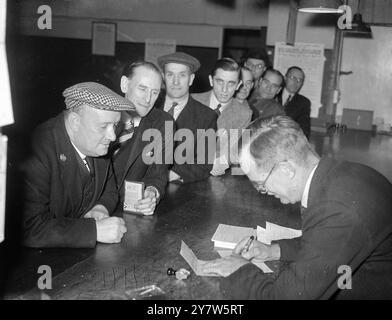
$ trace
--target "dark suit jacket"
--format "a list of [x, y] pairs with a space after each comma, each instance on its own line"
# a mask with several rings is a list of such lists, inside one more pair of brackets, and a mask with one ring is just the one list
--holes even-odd
[[275, 100], [273, 99], [265, 99], [260, 97], [259, 99], [255, 100], [249, 102], [251, 108], [253, 112], [252, 119], [252, 121], [258, 118], [265, 118], [282, 115], [286, 115], [281, 104]]
[[[311, 109], [311, 103], [309, 99], [302, 95], [297, 93], [292, 98], [287, 104], [284, 108], [286, 115], [290, 117], [299, 124], [304, 133], [308, 139], [310, 135], [311, 125], [310, 115]], [[282, 104], [282, 96], [281, 93], [278, 97], [278, 101]]]
[[[188, 102], [177, 118], [176, 123], [176, 129], [187, 129], [191, 130], [194, 138], [194, 142], [192, 147], [194, 153], [193, 164], [187, 163], [180, 164], [175, 161], [171, 169], [181, 177], [184, 183], [187, 183], [202, 180], [208, 178], [211, 170], [214, 158], [214, 152], [208, 153], [208, 139], [206, 138], [204, 142], [205, 147], [203, 156], [199, 154], [199, 158], [203, 158], [204, 164], [198, 164], [197, 161], [198, 154], [197, 153], [197, 145], [202, 142], [196, 140], [197, 134], [197, 129], [203, 129], [207, 130], [210, 129], [217, 130], [217, 115], [213, 110], [197, 101], [190, 96], [189, 97]], [[176, 142], [176, 146], [180, 145], [185, 138], [182, 141]], [[159, 108], [164, 108], [164, 100]]]
[[[267, 276], [252, 264], [247, 264], [228, 277], [224, 283], [225, 291], [235, 298], [244, 299], [327, 299], [332, 297], [361, 299], [392, 298], [392, 185], [385, 177], [367, 166], [348, 162], [339, 162], [333, 159], [323, 158], [318, 165], [310, 185], [308, 207], [302, 214], [302, 237], [298, 240], [280, 240], [281, 260], [288, 262], [275, 280]], [[338, 273], [339, 266], [351, 266], [352, 274], [352, 289], [340, 290], [338, 286], [339, 277], [343, 275], [342, 271]]]
[[[124, 180], [145, 182], [145, 186], [154, 186], [158, 190], [161, 200], [164, 195], [168, 179], [168, 165], [164, 162], [166, 153], [172, 153], [172, 141], [166, 143], [165, 124], [174, 131], [174, 121], [172, 117], [165, 112], [154, 107], [141, 121], [132, 139], [132, 143], [126, 143], [122, 146], [119, 154], [114, 161], [114, 169], [121, 200], [119, 205], [122, 206], [124, 198]], [[147, 134], [149, 129], [156, 129], [162, 138], [162, 146], [159, 142], [153, 150], [149, 146], [154, 147], [153, 143], [154, 139], [149, 135], [146, 136], [145, 141], [143, 141], [143, 134]], [[147, 158], [151, 157], [160, 159], [160, 163], [146, 163], [143, 159], [143, 157]]]
[[24, 244], [33, 247], [94, 247], [96, 243], [96, 224], [94, 219], [82, 218], [95, 204], [103, 204], [109, 212], [113, 211], [118, 201], [118, 197], [111, 165], [109, 159], [101, 158], [94, 158], [95, 187], [92, 199], [86, 207], [82, 207], [83, 195], [82, 178], [79, 164], [81, 160], [71, 143], [65, 128], [64, 115], [60, 114], [46, 122], [37, 128], [33, 137], [32, 146], [32, 155], [22, 166], [24, 178], [24, 213], [23, 217], [24, 239]]

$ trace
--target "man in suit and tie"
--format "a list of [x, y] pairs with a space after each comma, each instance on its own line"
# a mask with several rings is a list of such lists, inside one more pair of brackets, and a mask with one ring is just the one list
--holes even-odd
[[[300, 238], [277, 240], [268, 245], [256, 240], [243, 251], [249, 237], [244, 239], [238, 243], [232, 256], [205, 263], [202, 272], [211, 272], [227, 277], [220, 286], [232, 299], [390, 299], [392, 295], [392, 212], [392, 184], [382, 175], [373, 169], [362, 164], [322, 157], [316, 154], [298, 124], [288, 116], [279, 116], [273, 118], [256, 120], [249, 128], [250, 134], [243, 140], [240, 155], [240, 165], [258, 192], [272, 195], [285, 204], [301, 202], [302, 234]], [[254, 258], [264, 261], [279, 260], [285, 263], [276, 277], [270, 277], [250, 262]]]
[[[154, 64], [143, 61], [137, 61], [125, 66], [120, 85], [122, 91], [125, 95], [126, 99], [132, 102], [135, 107], [137, 115], [136, 116], [125, 113], [122, 116], [122, 122], [123, 128], [119, 134], [119, 138], [116, 145], [120, 147], [113, 156], [114, 170], [117, 182], [117, 186], [120, 193], [120, 206], [123, 208], [125, 196], [125, 182], [143, 182], [146, 187], [144, 191], [143, 198], [139, 200], [135, 207], [138, 212], [144, 215], [153, 215], [157, 204], [164, 195], [168, 180], [168, 167], [165, 163], [165, 154], [173, 152], [170, 147], [173, 143], [165, 141], [165, 130], [166, 126], [171, 130], [174, 125], [173, 118], [168, 114], [160, 109], [154, 108], [154, 104], [160, 92], [162, 83], [162, 77], [160, 71]], [[149, 128], [159, 133], [162, 138], [161, 149], [161, 157], [155, 161], [155, 154], [151, 151], [147, 151], [150, 140], [143, 139], [143, 135]]]
[[[213, 131], [213, 138], [215, 139], [216, 124], [217, 116], [214, 111], [192, 98], [189, 93], [189, 89], [193, 82], [195, 77], [195, 73], [200, 67], [200, 62], [194, 57], [182, 52], [177, 52], [158, 57], [158, 63], [163, 72], [166, 88], [165, 98], [162, 106], [163, 110], [169, 113], [175, 120], [177, 130], [184, 129], [190, 129], [194, 138], [192, 147], [193, 151], [193, 156], [190, 162], [179, 163], [178, 159], [174, 158], [174, 164], [169, 171], [169, 181], [178, 181], [185, 183], [206, 179], [212, 169], [212, 164], [215, 150], [210, 150], [210, 155], [208, 148], [208, 137], [199, 137], [197, 133], [198, 129]], [[204, 143], [203, 155], [198, 154], [198, 150], [197, 145]], [[183, 140], [178, 142], [177, 146], [184, 143], [185, 136]], [[198, 163], [202, 159], [202, 163]]]
[[287, 70], [285, 78], [285, 86], [280, 95], [278, 95], [278, 100], [283, 106], [286, 114], [299, 124], [305, 135], [309, 140], [311, 124], [310, 121], [311, 103], [309, 99], [299, 93], [304, 83], [305, 77], [304, 71], [300, 67], [292, 66]]
[[233, 59], [227, 58], [223, 58], [217, 61], [208, 79], [213, 90], [207, 92], [196, 94], [192, 96], [201, 103], [207, 106], [218, 114], [217, 126], [218, 128], [218, 138], [217, 147], [214, 164], [211, 173], [213, 175], [223, 175], [232, 162], [236, 160], [236, 152], [233, 148], [236, 144], [241, 133], [240, 131], [251, 122], [252, 112], [249, 107], [239, 102], [233, 97], [236, 91], [241, 86], [240, 73], [240, 66]]
[[126, 230], [125, 223], [121, 218], [108, 216], [114, 211], [118, 201], [118, 196], [110, 160], [106, 156], [110, 143], [116, 139], [115, 129], [120, 119], [120, 111], [125, 110], [134, 111], [134, 105], [104, 86], [97, 83], [89, 82], [78, 84], [66, 89], [63, 93], [67, 110], [39, 126], [35, 131], [32, 142], [32, 154], [22, 166], [24, 180], [23, 241], [26, 246], [35, 247], [94, 247], [96, 242], [111, 243], [119, 243]]

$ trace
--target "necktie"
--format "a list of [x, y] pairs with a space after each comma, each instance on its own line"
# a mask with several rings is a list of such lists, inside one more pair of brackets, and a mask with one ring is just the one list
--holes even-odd
[[220, 109], [222, 105], [220, 104], [218, 104], [216, 108], [214, 110], [218, 116], [218, 118], [221, 114], [221, 113]]
[[169, 114], [174, 117], [174, 111], [175, 107], [179, 104], [177, 102], [173, 102], [171, 107], [168, 111]]
[[124, 128], [119, 136], [118, 141], [121, 144], [128, 140], [132, 138], [134, 131], [134, 124], [132, 120], [126, 123], [125, 122]]
[[284, 105], [284, 107], [288, 105], [287, 104], [291, 101], [292, 95], [289, 95]]

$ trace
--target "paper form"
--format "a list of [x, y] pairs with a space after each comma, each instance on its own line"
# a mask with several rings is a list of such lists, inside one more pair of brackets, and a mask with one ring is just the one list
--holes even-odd
[[243, 239], [243, 238], [252, 236], [256, 236], [256, 230], [253, 228], [241, 227], [223, 224], [219, 224], [211, 240], [214, 242], [214, 246], [219, 248], [234, 249], [237, 243]]

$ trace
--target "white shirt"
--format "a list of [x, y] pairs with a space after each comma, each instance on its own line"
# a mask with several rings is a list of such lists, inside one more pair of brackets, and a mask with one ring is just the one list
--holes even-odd
[[228, 103], [223, 103], [219, 102], [215, 96], [216, 95], [212, 92], [210, 97], [209, 108], [212, 108], [210, 109], [215, 110], [219, 103], [220, 104], [221, 104], [220, 112], [222, 113], [231, 102], [231, 98]]
[[187, 103], [189, 98], [189, 94], [179, 101], [175, 101], [170, 98], [170, 97], [166, 95], [164, 107], [164, 111], [168, 112], [171, 108], [174, 102], [178, 103], [174, 108], [173, 114], [173, 118], [176, 120], [182, 111], [185, 107]]
[[86, 160], [86, 155], [85, 155], [81, 152], [80, 151], [72, 142], [71, 140], [71, 143], [77, 152], [80, 157], [83, 161], [85, 165], [89, 172], [90, 172], [90, 169], [88, 164]]
[[318, 167], [318, 163], [313, 169], [310, 174], [305, 185], [305, 186], [301, 201], [301, 206], [305, 207], [306, 209], [308, 206], [308, 200], [310, 188], [311, 183], [312, 179], [317, 167]]

